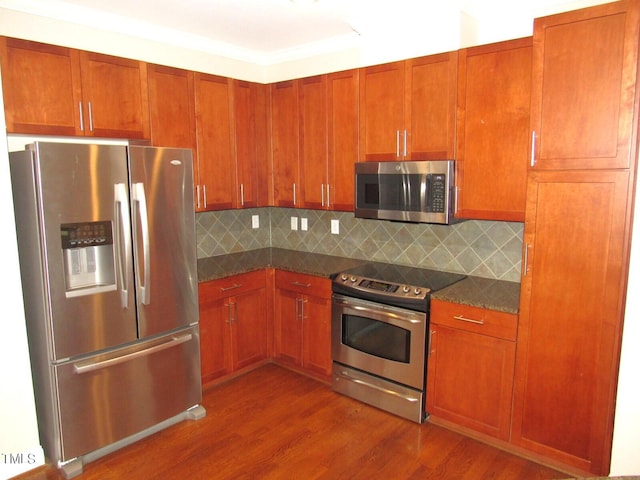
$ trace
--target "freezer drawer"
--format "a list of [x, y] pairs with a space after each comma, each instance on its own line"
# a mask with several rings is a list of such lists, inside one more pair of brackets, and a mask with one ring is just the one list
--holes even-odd
[[59, 442], [56, 449], [61, 454], [59, 460], [63, 462], [88, 453], [139, 432], [178, 414], [191, 407], [201, 403], [201, 392], [199, 354], [199, 331], [197, 325], [190, 328], [104, 354], [73, 362], [69, 362], [55, 366], [54, 371], [58, 386], [60, 420], [57, 432], [48, 440]]

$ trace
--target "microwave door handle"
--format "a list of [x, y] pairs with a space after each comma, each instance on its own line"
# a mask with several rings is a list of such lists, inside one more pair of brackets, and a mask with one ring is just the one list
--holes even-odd
[[137, 213], [134, 224], [139, 222], [142, 239], [142, 252], [137, 251], [137, 246], [138, 242], [134, 242], [134, 253], [139, 260], [140, 252], [143, 256], [143, 269], [142, 276], [143, 280], [139, 284], [138, 291], [141, 295], [142, 303], [146, 305], [150, 304], [150, 244], [147, 205], [145, 191], [143, 183], [134, 183], [133, 188], [134, 203], [138, 207], [133, 211]]
[[128, 274], [130, 267], [128, 262], [131, 247], [129, 209], [129, 204], [127, 196], [127, 189], [124, 183], [116, 183], [114, 186], [114, 192], [115, 234], [116, 239], [115, 244], [115, 250], [117, 265], [118, 282], [119, 286], [122, 308], [128, 308]]

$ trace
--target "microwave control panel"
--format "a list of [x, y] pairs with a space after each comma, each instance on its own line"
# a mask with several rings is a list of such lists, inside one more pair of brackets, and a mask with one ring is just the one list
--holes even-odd
[[427, 176], [428, 192], [429, 198], [427, 202], [427, 212], [441, 213], [445, 212], [446, 188], [446, 174], [428, 174]]

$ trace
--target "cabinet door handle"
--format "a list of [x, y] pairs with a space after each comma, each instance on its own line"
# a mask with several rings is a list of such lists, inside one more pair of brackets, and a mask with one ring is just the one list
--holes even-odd
[[330, 206], [330, 184], [327, 184], [326, 187], [327, 196], [326, 201], [326, 205], [328, 209]]
[[92, 103], [90, 100], [88, 103], [89, 125], [89, 128], [92, 133], [93, 131], [93, 122], [92, 107]]
[[242, 284], [240, 284], [234, 283], [234, 284], [228, 287], [221, 287], [219, 291], [224, 292], [242, 287]]
[[295, 181], [292, 185], [293, 191], [293, 205], [295, 206], [297, 202], [296, 182], [295, 184]]
[[462, 321], [469, 323], [477, 324], [482, 325], [484, 324], [484, 320], [480, 320], [468, 318], [461, 315], [457, 315], [457, 316], [452, 317], [457, 320]]
[[203, 195], [203, 207], [206, 208], [207, 208], [207, 197], [206, 188], [206, 184], [204, 184], [202, 185]]
[[324, 187], [324, 184], [321, 184], [321, 206], [324, 207], [325, 205]]
[[527, 276], [528, 269], [528, 265], [529, 249], [530, 245], [527, 243], [525, 243], [524, 255], [523, 264], [522, 270], [523, 276]]
[[79, 111], [80, 131], [84, 131], [84, 124], [83, 105], [81, 101], [80, 101], [78, 105]]
[[400, 130], [397, 130], [396, 133], [396, 157], [400, 158]]
[[427, 350], [428, 354], [427, 354], [430, 358], [432, 351], [432, 344], [433, 334], [434, 336], [436, 332], [430, 329], [429, 334], [428, 342], [428, 346]]
[[196, 185], [196, 204], [198, 209], [200, 209], [200, 184]]
[[535, 161], [536, 163], [535, 157], [535, 153], [536, 147], [535, 149], [536, 141], [536, 133], [534, 130], [532, 133], [531, 156], [530, 161], [530, 166], [533, 167], [535, 166]]
[[404, 150], [403, 157], [406, 158], [407, 156], [407, 131], [405, 128], [404, 133], [404, 141], [403, 152]]
[[241, 202], [241, 206], [244, 207], [244, 184], [240, 184], [240, 192]]

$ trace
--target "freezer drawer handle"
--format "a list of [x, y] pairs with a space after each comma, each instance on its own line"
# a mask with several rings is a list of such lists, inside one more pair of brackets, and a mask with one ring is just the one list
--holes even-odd
[[170, 341], [142, 350], [121, 356], [93, 363], [85, 363], [83, 362], [74, 364], [74, 373], [81, 374], [90, 372], [114, 366], [123, 363], [167, 349], [174, 347], [191, 340], [193, 336], [192, 334], [187, 334], [179, 337], [173, 337]]

